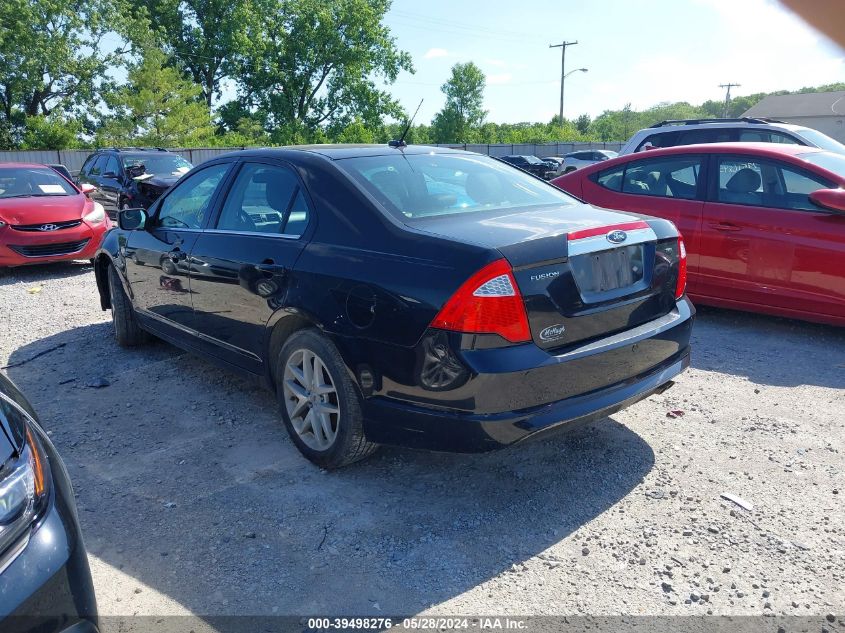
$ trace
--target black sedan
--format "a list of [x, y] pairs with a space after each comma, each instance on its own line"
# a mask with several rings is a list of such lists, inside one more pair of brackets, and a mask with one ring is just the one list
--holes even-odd
[[88, 562], [79, 527], [72, 489], [65, 467], [48, 437], [36, 420], [35, 412], [17, 388], [0, 372], [0, 630], [9, 633], [21, 631], [92, 633], [97, 631], [97, 609]]
[[686, 263], [682, 240], [671, 222], [598, 209], [582, 203], [550, 185], [488, 157], [455, 150], [422, 147], [320, 146], [236, 151], [196, 167], [148, 210], [127, 210], [104, 239], [95, 268], [102, 309], [111, 309], [117, 341], [126, 347], [141, 344], [152, 334], [263, 381], [276, 392], [284, 422], [299, 451], [321, 467], [336, 468], [369, 455], [381, 443], [454, 451], [483, 451], [505, 446], [567, 422], [604, 416], [662, 389], [688, 365], [694, 308], [684, 296]]
[[550, 180], [555, 174], [554, 167], [545, 161], [531, 155], [507, 155], [498, 158], [502, 161], [545, 180]]

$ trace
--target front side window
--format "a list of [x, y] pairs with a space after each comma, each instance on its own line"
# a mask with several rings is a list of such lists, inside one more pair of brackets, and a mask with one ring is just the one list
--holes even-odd
[[0, 165], [0, 199], [11, 198], [60, 196], [75, 195], [79, 192], [66, 180], [53, 170], [49, 168], [31, 167], [19, 167], [5, 168]]
[[649, 159], [627, 164], [622, 184], [622, 191], [625, 193], [685, 199], [696, 199], [698, 182], [701, 171], [701, 158], [697, 156], [680, 156], [674, 157]]
[[92, 167], [98, 156], [95, 154], [88, 157], [80, 171], [80, 175], [88, 175], [91, 171]]
[[819, 189], [828, 188], [832, 184], [819, 177], [782, 163], [752, 159], [726, 157], [719, 159], [719, 180], [717, 192], [717, 201], [726, 203], [796, 210], [819, 210], [809, 199], [809, 194]]
[[109, 156], [109, 157], [105, 164], [103, 171], [103, 175], [108, 177], [113, 178], [118, 176], [120, 171], [119, 164], [117, 160], [114, 156]]
[[309, 212], [297, 178], [291, 170], [284, 167], [257, 163], [248, 163], [241, 169], [228, 195], [217, 223], [217, 229], [222, 230], [278, 235], [301, 236], [307, 224]]
[[91, 168], [90, 175], [94, 176], [98, 176], [102, 174], [104, 170], [104, 167], [108, 159], [108, 155], [103, 154], [99, 155], [96, 161]]
[[228, 169], [230, 164], [221, 164], [209, 167], [195, 173], [175, 186], [163, 200], [159, 209], [157, 216], [158, 225], [165, 228], [196, 229], [201, 229], [215, 193]]
[[397, 154], [352, 158], [335, 161], [353, 179], [378, 200], [387, 211], [404, 221], [427, 217], [471, 213], [502, 209], [520, 209], [543, 206], [574, 204], [574, 199], [562, 191], [523, 172], [511, 168], [494, 159], [484, 156], [448, 154]]

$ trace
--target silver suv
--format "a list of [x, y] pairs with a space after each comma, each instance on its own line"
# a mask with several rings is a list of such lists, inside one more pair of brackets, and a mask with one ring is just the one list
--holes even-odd
[[623, 146], [618, 154], [623, 155], [647, 149], [704, 143], [727, 142], [766, 142], [794, 144], [816, 147], [845, 155], [845, 145], [818, 131], [813, 129], [772, 119], [756, 118], [739, 118], [737, 119], [713, 119], [667, 120], [635, 133]]

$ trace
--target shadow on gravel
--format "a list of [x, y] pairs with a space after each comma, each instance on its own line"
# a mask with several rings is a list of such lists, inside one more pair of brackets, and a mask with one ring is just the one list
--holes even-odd
[[[140, 594], [152, 587], [198, 614], [411, 614], [458, 596], [551, 547], [603, 512], [623, 512], [617, 505], [654, 466], [654, 452], [640, 436], [610, 419], [544, 440], [487, 455], [463, 456], [384, 449], [370, 460], [335, 473], [323, 473], [301, 457], [287, 438], [272, 395], [225, 371], [160, 343], [138, 350], [120, 350], [114, 343], [107, 323], [66, 331], [16, 350], [10, 363], [32, 359], [8, 370], [11, 377], [29, 395], [68, 466], [76, 491], [88, 552], [135, 579], [116, 608], [135, 613]], [[542, 564], [572, 566], [582, 558], [582, 541], [575, 541]], [[91, 377], [106, 377], [111, 385], [97, 389], [85, 387]], [[530, 590], [531, 579], [514, 573], [512, 583]], [[97, 588], [115, 590], [109, 579], [99, 578]]]
[[703, 306], [697, 308], [698, 312], [693, 334], [693, 366], [699, 369], [746, 377], [752, 382], [762, 385], [789, 387], [803, 385], [811, 385], [844, 389], [845, 385], [845, 328]]
[[70, 261], [17, 267], [10, 269], [0, 270], [0, 287], [20, 282], [26, 283], [33, 282], [40, 282], [50, 279], [62, 279], [90, 273], [93, 269], [92, 265], [87, 261]]

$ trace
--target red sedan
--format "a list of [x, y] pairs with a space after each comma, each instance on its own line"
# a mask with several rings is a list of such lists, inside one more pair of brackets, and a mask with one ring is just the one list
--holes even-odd
[[43, 165], [10, 163], [0, 165], [0, 268], [66, 260], [93, 258], [103, 236], [110, 226], [102, 206], [87, 197], [94, 188], [87, 184], [79, 188], [52, 169]]
[[695, 302], [845, 326], [845, 156], [805, 146], [752, 143], [719, 143], [675, 147], [631, 154], [577, 170], [552, 181], [555, 185], [597, 206], [652, 215], [672, 220], [682, 232], [688, 253], [688, 292]]

